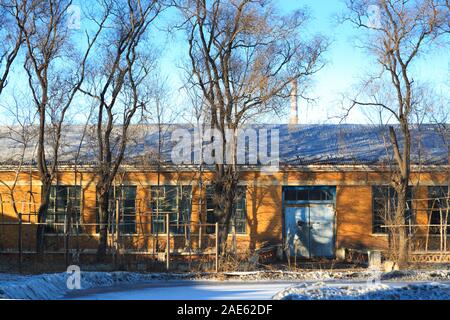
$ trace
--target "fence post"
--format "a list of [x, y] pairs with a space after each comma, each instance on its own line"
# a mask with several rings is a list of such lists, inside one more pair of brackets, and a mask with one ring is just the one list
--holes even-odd
[[115, 223], [115, 241], [115, 252], [116, 266], [118, 262], [120, 262], [119, 256], [120, 252], [119, 253], [120, 248], [119, 243], [120, 235], [119, 230], [120, 216], [119, 218], [120, 212], [120, 207], [119, 209], [120, 203], [119, 199], [116, 199], [116, 205]]
[[200, 252], [202, 249], [202, 225], [200, 221], [199, 225], [198, 242], [198, 246]]
[[203, 204], [202, 197], [200, 197], [199, 204], [199, 231], [198, 236], [199, 234], [198, 245], [199, 251], [203, 250], [202, 249], [202, 233], [203, 229], [202, 222], [202, 212]]
[[169, 214], [167, 214], [166, 217], [166, 232], [167, 236], [166, 243], [166, 268], [168, 272], [170, 269], [170, 223]]
[[19, 273], [22, 273], [23, 255], [23, 248], [22, 229], [22, 218], [24, 207], [24, 203], [22, 202], [21, 210], [19, 213], [19, 228], [18, 242], [19, 260]]
[[215, 272], [218, 273], [219, 267], [218, 262], [219, 264], [219, 229], [219, 225], [216, 221], [215, 228], [215, 237], [216, 235], [215, 242], [216, 249], [215, 256]]
[[69, 216], [71, 208], [70, 200], [67, 206], [66, 205], [66, 210], [64, 224], [64, 248], [65, 262], [67, 268], [69, 265], [69, 218], [70, 220]]

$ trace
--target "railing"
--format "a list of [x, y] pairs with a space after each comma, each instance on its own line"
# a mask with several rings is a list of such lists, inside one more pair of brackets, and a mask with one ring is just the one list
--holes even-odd
[[[30, 228], [28, 235], [33, 234], [37, 226], [43, 226], [47, 231], [53, 228], [53, 232], [46, 232], [46, 239], [55, 238], [54, 242], [59, 243], [63, 237], [63, 250], [52, 251], [47, 248], [45, 253], [64, 253], [66, 264], [69, 264], [69, 257], [72, 253], [79, 257], [80, 253], [87, 253], [89, 249], [83, 248], [79, 243], [81, 238], [95, 239], [99, 237], [97, 230], [102, 227], [106, 227], [108, 231], [108, 253], [112, 255], [113, 261], [117, 262], [119, 256], [126, 254], [159, 256], [164, 252], [167, 271], [171, 268], [171, 256], [179, 254], [213, 255], [215, 259], [214, 267], [217, 272], [219, 265], [219, 245], [218, 240], [219, 224], [203, 223], [193, 221], [171, 222], [170, 217], [173, 212], [161, 212], [157, 214], [150, 212], [143, 212], [136, 210], [136, 214], [131, 216], [135, 218], [132, 222], [121, 221], [120, 206], [117, 199], [114, 211], [110, 212], [108, 222], [104, 223], [94, 222], [82, 222], [76, 218], [73, 222], [70, 217], [75, 217], [74, 212], [69, 213], [66, 207], [64, 222], [38, 222], [38, 214], [35, 210], [31, 212], [26, 210], [30, 202], [18, 202], [18, 214], [11, 214], [11, 210], [5, 209], [13, 203], [6, 201], [0, 201], [0, 228], [17, 228], [11, 232], [17, 234], [17, 252], [19, 256], [19, 268], [21, 269], [24, 254], [23, 241], [24, 227]], [[145, 250], [140, 249], [132, 240], [128, 245], [126, 240], [132, 238], [143, 239]], [[157, 232], [153, 230], [155, 223], [163, 222], [165, 232]], [[130, 225], [136, 226], [136, 233], [126, 233], [121, 230], [127, 230]], [[188, 243], [180, 250], [176, 248], [178, 242]], [[70, 244], [73, 239], [77, 240], [76, 248], [71, 247]], [[149, 252], [147, 243], [153, 239], [153, 244]], [[215, 231], [211, 234], [204, 231], [212, 227]], [[164, 248], [161, 253], [159, 242], [164, 242]], [[172, 229], [183, 230], [184, 233], [172, 232]], [[192, 239], [195, 239], [196, 247], [192, 247]], [[96, 249], [91, 249], [89, 253], [96, 253]], [[36, 250], [28, 250], [28, 253], [36, 253]], [[0, 234], [0, 250], [2, 245], [2, 238]], [[12, 252], [9, 247], [5, 252]], [[6, 234], [3, 229], [0, 233]], [[33, 242], [28, 239], [27, 243]], [[160, 219], [155, 220], [156, 216]]]

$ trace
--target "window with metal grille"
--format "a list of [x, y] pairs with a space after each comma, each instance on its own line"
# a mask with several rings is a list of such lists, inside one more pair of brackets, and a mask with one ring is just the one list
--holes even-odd
[[[378, 234], [386, 234], [388, 230], [385, 226], [390, 222], [395, 215], [395, 211], [398, 203], [398, 197], [395, 189], [389, 186], [374, 186], [372, 189], [373, 211], [373, 218], [372, 225], [373, 233]], [[409, 186], [407, 197], [407, 209], [405, 213], [405, 225], [409, 226], [407, 231], [411, 234], [412, 230], [411, 224], [414, 224], [415, 219], [412, 206], [412, 188]]]
[[441, 230], [446, 227], [448, 233], [450, 231], [449, 222], [450, 207], [449, 190], [449, 186], [434, 186], [428, 188], [428, 195], [429, 220], [430, 224], [429, 233], [432, 234], [440, 234]]
[[192, 186], [172, 186], [167, 185], [163, 186], [151, 186], [152, 228], [152, 234], [161, 234], [166, 232], [165, 217], [169, 214], [170, 233], [175, 234], [184, 234], [189, 231], [189, 224], [191, 215], [192, 199]]
[[52, 186], [50, 190], [50, 200], [46, 218], [46, 222], [47, 224], [45, 229], [46, 233], [60, 233], [64, 232], [66, 220], [71, 214], [71, 221], [67, 221], [71, 226], [71, 232], [81, 231], [81, 186], [57, 186]]
[[[231, 219], [229, 228], [229, 232], [232, 232], [234, 224], [237, 235], [238, 234], [246, 234], [246, 222], [247, 218], [246, 203], [246, 186], [238, 186], [236, 195], [233, 207], [233, 213]], [[214, 191], [213, 186], [207, 186], [206, 191], [206, 210], [207, 214], [206, 219], [208, 224], [215, 224], [217, 221], [217, 217], [214, 211], [215, 206], [214, 205], [213, 197]], [[215, 227], [209, 225], [206, 229], [207, 233], [211, 234], [215, 232]]]
[[[119, 232], [123, 234], [136, 234], [136, 186], [112, 186], [109, 192], [108, 210], [109, 214], [109, 232], [114, 234], [116, 223], [116, 205], [118, 205], [119, 217]], [[99, 210], [97, 210], [97, 222], [99, 222]], [[99, 232], [99, 228], [97, 225], [97, 232]]]

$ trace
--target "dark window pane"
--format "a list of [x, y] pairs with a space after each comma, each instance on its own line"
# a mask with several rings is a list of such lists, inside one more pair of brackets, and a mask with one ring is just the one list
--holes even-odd
[[[217, 218], [214, 211], [214, 203], [213, 198], [214, 190], [213, 186], [207, 186], [206, 189], [206, 207], [207, 205], [206, 212], [207, 212], [206, 221], [207, 224], [214, 224], [217, 222]], [[207, 226], [206, 231], [206, 233], [211, 234], [215, 232], [215, 227], [213, 226]]]
[[323, 199], [322, 198], [322, 191], [318, 189], [311, 189], [309, 192], [309, 200], [312, 201], [316, 201], [325, 200]]
[[284, 201], [302, 201], [306, 202], [311, 201], [334, 201], [334, 188], [328, 187], [288, 187], [284, 189]]
[[168, 213], [169, 216], [170, 232], [174, 234], [184, 234], [190, 230], [189, 227], [192, 203], [192, 186], [152, 186], [151, 191], [152, 197], [151, 201], [152, 213], [152, 231], [154, 234], [159, 233], [166, 233], [165, 218]]
[[[247, 215], [246, 210], [246, 186], [238, 186], [236, 196], [233, 206], [233, 214], [230, 221], [230, 232], [232, 232], [233, 224], [236, 228], [236, 234], [246, 234], [246, 219]], [[214, 224], [218, 221], [214, 211], [213, 194], [213, 186], [207, 186], [206, 191], [207, 213], [206, 220], [207, 224]], [[215, 226], [208, 226], [205, 231], [209, 234], [215, 233]]]
[[[128, 234], [132, 234], [136, 233], [136, 186], [113, 186], [109, 191], [108, 211], [109, 217], [107, 222], [109, 231], [111, 233], [115, 233], [117, 221], [116, 216], [117, 208], [119, 212], [118, 222], [120, 233]], [[99, 205], [97, 202], [97, 223], [99, 223], [99, 211], [98, 207]], [[99, 225], [95, 228], [99, 233]]]
[[296, 201], [296, 190], [292, 189], [287, 189], [284, 194], [285, 196], [285, 200], [288, 201]]
[[[65, 229], [65, 223], [70, 224], [71, 228], [70, 232], [76, 232], [78, 227], [78, 232], [80, 232], [81, 224], [81, 215], [80, 211], [81, 205], [81, 186], [52, 186], [50, 190], [50, 197], [49, 206], [46, 218], [46, 222], [47, 224], [45, 230], [48, 233], [62, 233]], [[71, 219], [66, 221], [66, 216], [69, 212]]]
[[441, 229], [447, 225], [447, 232], [450, 232], [449, 220], [448, 216], [450, 205], [449, 194], [449, 190], [448, 186], [438, 186], [434, 187], [428, 187], [429, 199], [429, 203], [428, 203], [430, 218], [430, 225], [429, 232], [432, 234], [441, 234]]
[[[128, 234], [132, 234], [136, 233], [136, 186], [121, 186], [115, 188], [115, 192], [116, 196], [113, 200], [118, 200], [119, 204], [119, 229], [121, 233]], [[115, 209], [114, 214], [115, 218], [116, 211]], [[113, 208], [116, 204], [112, 205]]]
[[244, 187], [239, 187], [235, 201], [234, 208], [234, 221], [236, 228], [236, 233], [241, 234], [245, 234], [246, 232], [246, 188]]
[[306, 190], [297, 190], [297, 199], [295, 200], [300, 201], [308, 201], [309, 199], [309, 190], [305, 189]]
[[[373, 202], [373, 214], [372, 225], [373, 233], [387, 233], [388, 229], [384, 226], [392, 224], [398, 202], [398, 198], [394, 188], [387, 186], [376, 186], [372, 188]], [[412, 229], [411, 225], [414, 224], [415, 219], [412, 206], [412, 198], [413, 196], [411, 187], [409, 187], [407, 197], [407, 209], [405, 213], [405, 225], [409, 225], [408, 231], [411, 233]]]

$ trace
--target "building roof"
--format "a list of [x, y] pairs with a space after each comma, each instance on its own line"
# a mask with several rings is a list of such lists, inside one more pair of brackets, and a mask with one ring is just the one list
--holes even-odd
[[[317, 165], [372, 165], [389, 163], [392, 159], [392, 151], [386, 126], [366, 125], [283, 125], [254, 125], [246, 127], [256, 129], [278, 130], [280, 139], [280, 164], [296, 166]], [[449, 149], [450, 126], [423, 125], [412, 128], [412, 163], [430, 165], [448, 165]], [[63, 131], [62, 145], [60, 155], [60, 164], [74, 164], [93, 165], [96, 161], [96, 141], [94, 128], [88, 128], [83, 136], [83, 126], [68, 126]], [[158, 127], [154, 125], [135, 125], [132, 130], [124, 160], [124, 164], [155, 164], [158, 152]], [[11, 134], [10, 130], [4, 127], [0, 131], [0, 165], [10, 165], [16, 163], [20, 158], [22, 147], [16, 134]], [[163, 125], [161, 137], [162, 151], [159, 157], [163, 163], [171, 165], [171, 154], [174, 144], [171, 137], [174, 130], [182, 128], [194, 132], [193, 126], [185, 125]], [[35, 137], [26, 150], [25, 157], [26, 163], [31, 164], [35, 163], [36, 145]], [[399, 142], [402, 147], [402, 139], [399, 133]], [[78, 149], [81, 144], [81, 148], [78, 156]]]

